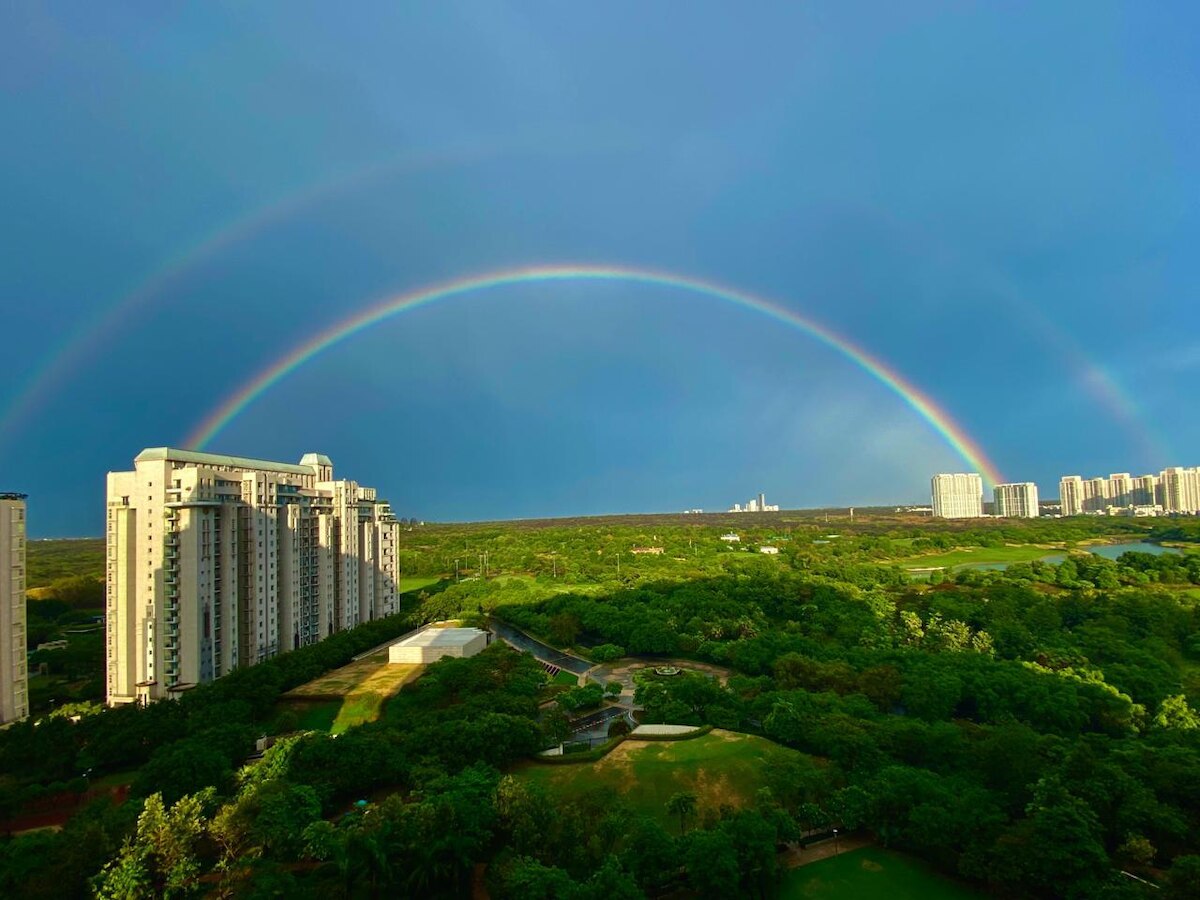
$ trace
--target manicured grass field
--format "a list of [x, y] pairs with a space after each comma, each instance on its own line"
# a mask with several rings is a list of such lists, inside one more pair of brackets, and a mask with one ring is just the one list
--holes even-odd
[[1066, 552], [1060, 549], [1029, 545], [1015, 546], [964, 548], [938, 554], [915, 556], [897, 560], [896, 564], [912, 569], [945, 568], [968, 564], [982, 564], [1028, 562]]
[[423, 576], [419, 577], [400, 577], [398, 587], [400, 593], [413, 592], [429, 586], [437, 584], [444, 579], [440, 577], [434, 577]]
[[562, 685], [570, 687], [575, 687], [578, 683], [578, 676], [573, 673], [566, 670], [562, 670], [552, 678], [550, 683], [553, 685]]
[[520, 764], [512, 774], [542, 786], [565, 798], [580, 796], [599, 787], [612, 789], [637, 808], [657, 818], [668, 827], [678, 831], [679, 820], [667, 814], [665, 804], [676, 792], [693, 791], [698, 797], [697, 816], [717, 811], [722, 804], [737, 806], [751, 801], [756, 791], [763, 786], [766, 766], [774, 760], [807, 759], [803, 755], [762, 738], [717, 729], [700, 738], [678, 741], [625, 741], [602, 759], [593, 763], [551, 765], [534, 762]]
[[[284, 701], [341, 701], [329, 728], [332, 733], [337, 734], [357, 725], [376, 720], [380, 715], [383, 704], [406, 684], [416, 679], [425, 667], [421, 665], [393, 664], [388, 663], [388, 654], [385, 650], [325, 674], [310, 682], [284, 694]], [[315, 723], [323, 722], [326, 714], [324, 710], [312, 709], [311, 714]]]
[[335, 700], [313, 702], [296, 702], [286, 706], [296, 714], [295, 728], [304, 731], [318, 731], [327, 732], [331, 729], [341, 707], [341, 701]]
[[945, 877], [913, 858], [880, 848], [866, 847], [794, 869], [785, 874], [778, 896], [784, 900], [977, 900], [983, 895]]

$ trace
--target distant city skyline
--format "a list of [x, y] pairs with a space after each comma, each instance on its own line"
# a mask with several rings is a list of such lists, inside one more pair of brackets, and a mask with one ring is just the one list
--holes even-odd
[[1060, 500], [1063, 515], [1093, 514], [1124, 510], [1134, 515], [1200, 514], [1200, 467], [1184, 467], [1174, 466], [1165, 468], [1157, 474], [1133, 476], [1128, 473], [1117, 473], [1085, 479], [1077, 475], [1064, 476], [1059, 483]]
[[729, 510], [729, 512], [764, 512], [779, 511], [780, 507], [778, 504], [767, 504], [765, 492], [760, 492], [757, 496], [752, 498], [746, 502], [744, 506], [740, 503], [735, 503]]

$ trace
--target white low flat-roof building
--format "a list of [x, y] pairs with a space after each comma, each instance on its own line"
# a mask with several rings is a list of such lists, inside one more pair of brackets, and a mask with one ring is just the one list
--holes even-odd
[[476, 628], [428, 628], [389, 646], [389, 663], [418, 664], [428, 664], [446, 657], [465, 658], [474, 656], [488, 645], [489, 633]]

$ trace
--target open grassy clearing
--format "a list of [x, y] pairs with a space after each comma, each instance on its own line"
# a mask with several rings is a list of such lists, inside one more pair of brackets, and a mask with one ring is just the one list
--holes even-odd
[[785, 874], [778, 896], [787, 900], [975, 900], [983, 895], [963, 885], [945, 878], [914, 858], [880, 848], [868, 847], [852, 851], [793, 870]]
[[[379, 717], [383, 704], [406, 684], [418, 678], [424, 669], [423, 665], [394, 664], [388, 663], [388, 652], [384, 650], [327, 673], [284, 694], [284, 700], [289, 701], [302, 717], [308, 716], [312, 726], [319, 727], [326, 719], [331, 708], [336, 706], [336, 712], [327, 728], [336, 735], [351, 727], [375, 720]], [[318, 701], [341, 701], [335, 704], [325, 704]]]
[[343, 703], [339, 700], [326, 700], [324, 701], [294, 701], [282, 704], [279, 711], [289, 713], [295, 717], [282, 726], [282, 730], [293, 730], [329, 732]]
[[441, 577], [419, 576], [412, 577], [400, 577], [398, 587], [400, 593], [414, 592], [430, 586], [438, 584], [445, 579]]
[[1051, 546], [1025, 545], [1014, 546], [963, 548], [936, 554], [916, 556], [896, 560], [895, 564], [910, 568], [950, 568], [960, 565], [1030, 562], [1047, 557], [1066, 553], [1064, 549]]
[[383, 663], [378, 670], [367, 677], [346, 696], [331, 729], [331, 733], [338, 734], [352, 727], [378, 719], [382, 711], [383, 704], [406, 684], [416, 680], [424, 670], [424, 666], [417, 664], [389, 664], [385, 654]]
[[751, 801], [756, 791], [764, 785], [766, 767], [773, 762], [808, 758], [801, 754], [759, 737], [716, 729], [701, 738], [678, 741], [625, 741], [602, 759], [593, 763], [550, 765], [533, 762], [518, 765], [513, 774], [520, 778], [542, 785], [554, 794], [568, 800], [599, 788], [610, 789], [624, 796], [625, 800], [675, 830], [679, 827], [678, 819], [667, 814], [665, 805], [674, 793], [691, 790], [698, 798], [697, 816], [716, 812], [722, 804], [738, 806]]

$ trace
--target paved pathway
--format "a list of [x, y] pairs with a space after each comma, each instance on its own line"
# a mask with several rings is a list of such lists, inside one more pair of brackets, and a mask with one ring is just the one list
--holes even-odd
[[619, 706], [610, 706], [571, 721], [570, 725], [573, 733], [578, 734], [582, 732], [595, 730], [607, 725], [611, 720], [625, 715], [627, 710]]
[[519, 650], [530, 652], [538, 659], [579, 675], [583, 674], [593, 667], [592, 663], [558, 650], [495, 618], [489, 618], [489, 626], [497, 637]]
[[786, 868], [794, 868], [810, 864], [868, 846], [873, 845], [873, 841], [868, 838], [860, 836], [842, 836], [836, 839], [831, 838], [811, 844], [802, 849], [795, 844], [779, 857], [779, 864]]

